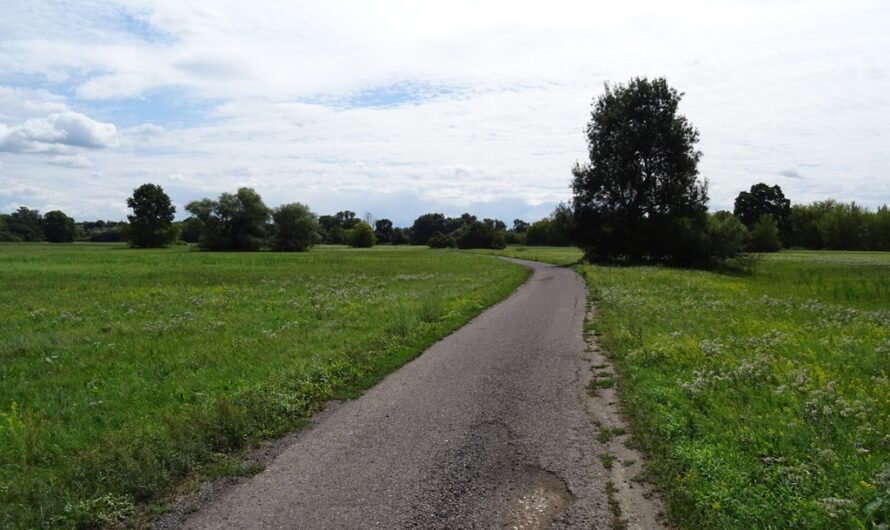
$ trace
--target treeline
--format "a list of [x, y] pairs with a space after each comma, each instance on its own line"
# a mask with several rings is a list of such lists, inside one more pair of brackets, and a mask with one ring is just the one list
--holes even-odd
[[748, 250], [762, 252], [778, 251], [782, 248], [796, 248], [816, 250], [843, 250], [890, 251], [890, 209], [887, 205], [871, 210], [855, 203], [844, 203], [831, 199], [805, 204], [792, 205], [778, 185], [770, 186], [758, 182], [749, 191], [741, 192], [735, 201], [733, 214], [749, 229], [747, 244]]

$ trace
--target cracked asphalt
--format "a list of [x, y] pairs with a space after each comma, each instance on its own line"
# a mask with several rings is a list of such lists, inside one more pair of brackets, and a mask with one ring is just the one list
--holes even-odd
[[361, 397], [334, 407], [302, 432], [264, 471], [226, 490], [183, 521], [183, 529], [244, 528], [319, 529], [378, 528], [607, 528], [611, 522], [606, 497], [604, 472], [597, 459], [594, 427], [585, 406], [585, 394], [580, 371], [585, 369], [583, 328], [587, 292], [583, 280], [573, 271], [539, 263], [510, 260], [533, 269], [531, 279], [510, 296], [390, 375]]

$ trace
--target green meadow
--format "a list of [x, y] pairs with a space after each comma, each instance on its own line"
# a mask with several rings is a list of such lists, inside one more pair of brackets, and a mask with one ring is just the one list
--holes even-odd
[[239, 473], [237, 452], [261, 439], [296, 429], [326, 400], [352, 396], [514, 290], [529, 274], [524, 268], [486, 257], [420, 248], [379, 248], [362, 250], [323, 246], [306, 253], [207, 253], [181, 246], [162, 250], [135, 250], [115, 245], [0, 244], [0, 528], [74, 528], [110, 526], [142, 516], [190, 476]]
[[[651, 456], [648, 477], [664, 492], [672, 519], [680, 528], [800, 528], [887, 528], [890, 523], [890, 253], [821, 252], [784, 252], [765, 256], [750, 276], [657, 267], [623, 267], [579, 266], [577, 270], [585, 276], [599, 313], [592, 325], [617, 366], [623, 404], [634, 434], [624, 443], [640, 445]], [[532, 256], [558, 264], [574, 263], [581, 255], [577, 250], [513, 247], [501, 253], [515, 257]]]

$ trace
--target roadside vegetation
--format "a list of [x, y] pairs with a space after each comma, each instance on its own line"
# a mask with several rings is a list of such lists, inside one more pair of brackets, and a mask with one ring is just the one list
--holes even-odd
[[76, 528], [113, 525], [132, 516], [137, 508], [158, 500], [196, 467], [215, 467], [226, 472], [226, 454], [298, 427], [324, 400], [354, 395], [515, 289], [528, 276], [524, 268], [463, 254], [405, 247], [365, 249], [317, 247], [310, 253], [207, 253], [180, 246], [167, 249], [129, 249], [121, 245], [76, 245], [7, 244], [0, 246], [0, 306], [5, 309], [0, 328], [0, 528]]
[[[650, 454], [649, 477], [664, 493], [673, 519], [681, 528], [886, 528], [890, 521], [890, 292], [890, 253], [788, 251], [765, 256], [753, 274], [737, 275], [664, 267], [622, 267], [583, 265], [575, 268], [586, 278], [599, 312], [593, 326], [616, 366], [622, 400], [637, 442]], [[565, 265], [580, 256], [576, 249], [507, 247], [501, 254]]]

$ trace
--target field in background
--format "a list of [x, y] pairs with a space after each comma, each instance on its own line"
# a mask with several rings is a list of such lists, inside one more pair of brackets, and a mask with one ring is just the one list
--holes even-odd
[[307, 253], [202, 253], [183, 247], [161, 250], [134, 250], [112, 245], [0, 244], [0, 465], [0, 528], [33, 527], [55, 528], [110, 524], [133, 513], [134, 505], [153, 500], [201, 463], [205, 473], [230, 473], [238, 469], [237, 461], [223, 456], [261, 437], [276, 435], [298, 426], [323, 400], [354, 394], [514, 290], [527, 276], [527, 270], [500, 261], [453, 252], [414, 248], [355, 250], [322, 247]]
[[[619, 370], [622, 399], [635, 434], [625, 442], [639, 444], [651, 455], [651, 477], [665, 494], [674, 520], [683, 528], [885, 528], [890, 521], [890, 253], [784, 252], [765, 256], [754, 274], [739, 276], [669, 268], [581, 266], [599, 310], [599, 319], [593, 324]], [[571, 262], [575, 249], [509, 249], [504, 254], [534, 256], [559, 264]]]
[[550, 263], [556, 265], [563, 266], [574, 265], [580, 262], [583, 256], [581, 251], [574, 247], [555, 247], [533, 246], [516, 246], [512, 245], [502, 249], [497, 250], [483, 249], [475, 249], [466, 252], [503, 256], [514, 258]]

